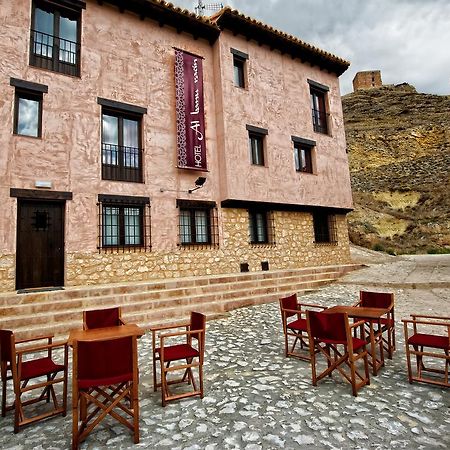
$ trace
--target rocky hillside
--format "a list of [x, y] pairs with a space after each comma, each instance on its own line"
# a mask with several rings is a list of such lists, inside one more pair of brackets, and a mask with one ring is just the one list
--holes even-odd
[[348, 216], [351, 241], [366, 247], [398, 253], [450, 252], [450, 96], [419, 94], [411, 85], [404, 84], [396, 86], [385, 86], [373, 89], [356, 91], [342, 98], [355, 211]]

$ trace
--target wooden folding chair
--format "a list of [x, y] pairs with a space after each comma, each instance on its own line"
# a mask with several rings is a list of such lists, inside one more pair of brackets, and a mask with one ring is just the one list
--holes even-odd
[[[67, 406], [67, 376], [68, 354], [66, 341], [53, 343], [53, 335], [49, 335], [20, 340], [16, 340], [13, 332], [8, 330], [0, 330], [0, 361], [2, 385], [2, 416], [4, 417], [9, 410], [15, 410], [14, 430], [15, 434], [24, 426], [60, 414], [65, 417]], [[52, 402], [52, 408], [44, 407], [45, 411], [33, 416], [27, 416], [25, 407], [41, 401]], [[7, 383], [10, 379], [13, 383], [15, 399], [13, 404], [7, 406]], [[53, 349], [62, 349], [64, 354], [62, 365], [53, 361]], [[62, 382], [62, 399], [58, 400], [54, 386]], [[39, 394], [32, 395], [32, 391], [38, 390]], [[38, 344], [38, 340], [47, 342]], [[33, 345], [22, 345], [32, 343]], [[43, 352], [47, 356], [42, 356]]]
[[[450, 349], [450, 317], [446, 317], [430, 315], [423, 315], [413, 314], [410, 319], [403, 319], [405, 338], [405, 349], [406, 353], [409, 383], [414, 381], [428, 383], [445, 387], [449, 387]], [[416, 369], [414, 373], [411, 360], [411, 355], [415, 356], [416, 360]], [[412, 324], [412, 334], [409, 333]], [[427, 361], [427, 365], [425, 365], [425, 357]], [[444, 363], [439, 366], [439, 362]]]
[[[394, 293], [375, 292], [365, 291], [360, 291], [360, 300], [354, 306], [388, 309], [385, 315], [379, 319], [372, 319], [376, 338], [380, 342], [382, 346], [380, 350], [382, 358], [384, 362], [383, 349], [387, 352], [389, 359], [391, 359], [396, 348], [395, 337]], [[368, 321], [366, 319], [366, 327]]]
[[83, 330], [91, 329], [100, 328], [123, 325], [125, 323], [121, 316], [121, 307], [112, 307], [112, 308], [92, 310], [83, 311]]
[[[139, 443], [139, 413], [138, 388], [137, 336], [131, 336], [113, 339], [89, 341], [73, 341], [73, 377], [72, 412], [73, 418], [72, 441], [72, 449], [76, 449], [103, 419], [109, 415], [128, 428], [133, 432], [134, 443]], [[131, 398], [131, 406], [126, 400]]]
[[279, 299], [281, 314], [285, 344], [285, 357], [292, 356], [306, 361], [310, 361], [308, 337], [307, 330], [306, 309], [316, 309], [323, 310], [327, 308], [318, 304], [299, 303], [297, 299], [297, 293]]
[[[333, 371], [336, 369], [344, 379], [351, 384], [353, 396], [357, 396], [357, 392], [362, 386], [370, 384], [368, 358], [368, 353], [366, 349], [366, 344], [363, 321], [359, 321], [351, 325], [349, 323], [347, 314], [343, 313], [333, 313], [310, 311], [306, 311], [312, 374], [312, 382], [315, 387], [318, 381], [327, 376], [331, 376]], [[323, 356], [327, 364], [327, 368], [317, 375], [317, 358], [319, 355]], [[362, 359], [364, 366], [364, 376], [359, 372], [357, 366], [357, 362]], [[359, 327], [362, 333], [361, 338], [353, 337], [352, 330]], [[349, 367], [346, 372], [345, 366]]]
[[[205, 343], [206, 318], [202, 313], [191, 312], [190, 322], [151, 328], [153, 347], [153, 368], [154, 392], [161, 386], [162, 405], [166, 406], [166, 402], [192, 396], [199, 396], [203, 399], [203, 366]], [[171, 393], [168, 386], [175, 384], [190, 385], [190, 391]], [[169, 379], [169, 375], [180, 371], [184, 373], [181, 378]], [[156, 366], [158, 361], [160, 365], [160, 381], [157, 380], [157, 370]], [[184, 327], [186, 331], [173, 331]], [[197, 373], [197, 380], [194, 374], [194, 368]], [[159, 331], [165, 332], [157, 337]], [[159, 346], [156, 345], [159, 339]]]

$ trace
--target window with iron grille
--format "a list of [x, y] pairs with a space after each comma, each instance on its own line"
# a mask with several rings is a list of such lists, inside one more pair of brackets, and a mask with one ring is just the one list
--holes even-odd
[[143, 152], [141, 142], [141, 129], [142, 115], [110, 109], [103, 107], [102, 112], [102, 179], [119, 181], [134, 182], [143, 182], [143, 177], [142, 162]]
[[329, 134], [329, 130], [328, 121], [329, 114], [327, 112], [327, 93], [329, 89], [328, 87], [314, 81], [308, 80], [310, 87], [310, 95], [312, 112], [312, 116], [313, 128], [315, 132], [326, 134]]
[[218, 247], [218, 234], [217, 211], [215, 202], [203, 202], [199, 201], [177, 200], [177, 206], [179, 209], [179, 244], [184, 247]]
[[99, 195], [99, 248], [106, 252], [125, 251], [143, 251], [150, 250], [151, 246], [150, 237], [150, 216], [149, 199], [145, 197], [138, 197]]
[[259, 210], [249, 210], [249, 238], [251, 244], [275, 244], [274, 224], [273, 215], [271, 211]]
[[80, 76], [80, 49], [81, 27], [81, 10], [85, 8], [85, 2], [78, 0], [69, 2], [62, 0], [34, 0], [32, 4], [32, 12], [30, 38], [30, 65], [74, 76]]
[[314, 237], [315, 243], [325, 243], [336, 244], [337, 240], [336, 215], [334, 215], [321, 212], [314, 212], [313, 215]]

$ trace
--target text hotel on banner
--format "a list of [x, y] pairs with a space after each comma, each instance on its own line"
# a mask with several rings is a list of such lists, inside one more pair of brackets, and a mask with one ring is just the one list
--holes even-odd
[[178, 161], [178, 167], [199, 170], [207, 170], [204, 114], [203, 81], [202, 58], [179, 50], [175, 48], [175, 75], [176, 97], [177, 135]]

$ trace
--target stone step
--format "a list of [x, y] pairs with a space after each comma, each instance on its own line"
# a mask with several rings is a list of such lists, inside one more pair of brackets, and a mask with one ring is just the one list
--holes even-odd
[[77, 288], [39, 293], [0, 295], [0, 328], [13, 329], [18, 336], [23, 338], [45, 333], [53, 333], [57, 336], [66, 337], [71, 329], [82, 327], [82, 310], [95, 309], [122, 306], [124, 320], [146, 327], [168, 322], [175, 322], [188, 317], [190, 312], [194, 310], [204, 312], [209, 318], [218, 317], [236, 308], [274, 301], [281, 296], [296, 292], [301, 294], [329, 283], [346, 273], [362, 266], [356, 265], [330, 266], [282, 271], [254, 272], [206, 277], [195, 277], [158, 281]]
[[98, 286], [98, 285], [87, 286], [40, 292], [33, 292], [17, 294], [16, 292], [0, 294], [0, 305], [4, 306], [21, 303], [20, 304], [39, 302], [54, 302], [77, 298], [101, 297], [108, 295], [121, 295], [141, 292], [156, 291], [168, 291], [172, 289], [176, 289], [198, 287], [208, 287], [219, 284], [233, 284], [244, 281], [251, 281], [283, 278], [291, 276], [310, 276], [319, 275], [324, 272], [336, 272], [341, 276], [349, 271], [362, 267], [359, 265], [350, 264], [339, 266], [328, 266], [272, 271], [239, 273], [227, 275], [219, 275], [196, 277], [189, 277], [166, 280], [155, 280], [143, 282], [122, 283]]
[[321, 280], [311, 280], [307, 282], [290, 282], [276, 285], [264, 286], [255, 286], [250, 290], [239, 286], [235, 289], [216, 292], [193, 294], [183, 293], [179, 296], [174, 296], [151, 298], [138, 298], [146, 294], [127, 295], [120, 297], [112, 297], [112, 296], [93, 298], [67, 303], [65, 308], [54, 309], [50, 304], [38, 305], [20, 305], [16, 308], [10, 308], [10, 313], [2, 316], [2, 328], [17, 330], [23, 324], [33, 323], [35, 325], [48, 323], [48, 321], [60, 323], [73, 320], [82, 316], [82, 311], [90, 309], [106, 308], [116, 306], [121, 306], [124, 317], [137, 311], [153, 311], [169, 307], [177, 307], [194, 305], [211, 302], [220, 303], [251, 295], [255, 297], [269, 293], [282, 293], [304, 291], [335, 280], [328, 278]]
[[[16, 315], [28, 315], [46, 311], [57, 311], [81, 308], [86, 309], [101, 305], [106, 308], [109, 305], [124, 305], [140, 301], [147, 302], [151, 300], [173, 299], [173, 301], [180, 297], [185, 297], [191, 295], [209, 295], [213, 293], [218, 293], [229, 290], [236, 291], [240, 290], [247, 291], [263, 287], [269, 287], [274, 284], [273, 280], [268, 279], [258, 280], [242, 281], [235, 283], [223, 283], [201, 287], [195, 287], [190, 289], [184, 288], [177, 288], [144, 292], [139, 292], [123, 293], [121, 296], [113, 295], [89, 297], [71, 298], [51, 301], [45, 300], [40, 302], [36, 301], [4, 306], [0, 306], [0, 317], [6, 317]], [[324, 272], [320, 274], [282, 277], [277, 279], [277, 285], [292, 285], [293, 289], [302, 290], [301, 284], [321, 280], [333, 280], [337, 278], [339, 274], [338, 272]]]

